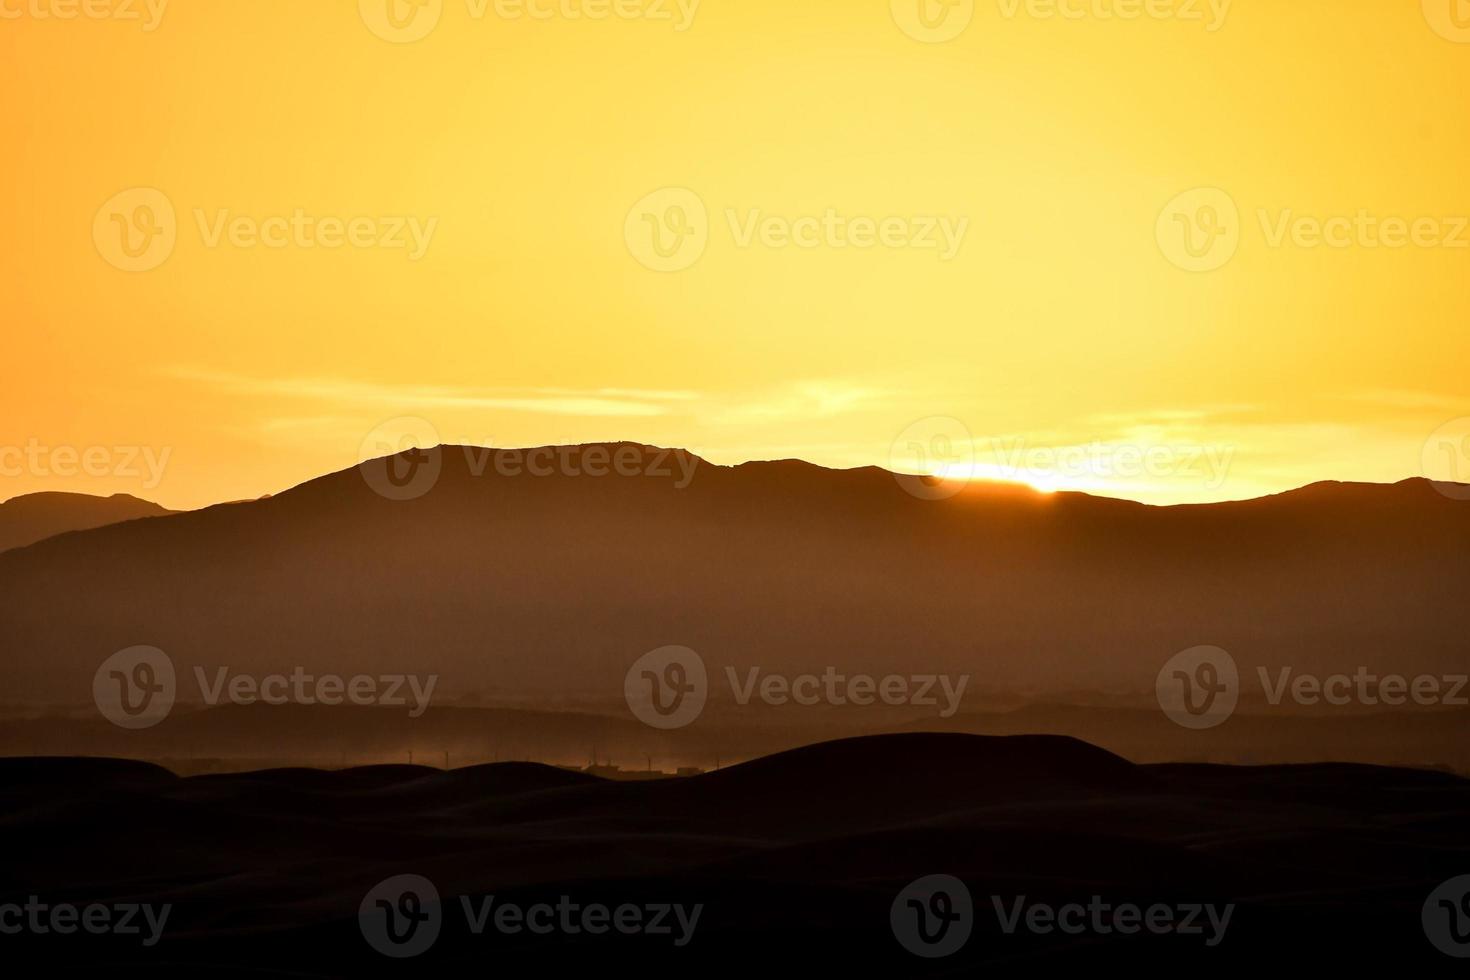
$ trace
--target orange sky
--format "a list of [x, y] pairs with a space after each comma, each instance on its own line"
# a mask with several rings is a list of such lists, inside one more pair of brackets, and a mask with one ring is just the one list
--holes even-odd
[[1426, 1], [993, 0], [942, 5], [914, 0], [374, 0], [0, 0], [4, 373], [0, 394], [0, 499], [41, 490], [135, 493], [178, 508], [259, 495], [356, 462], [390, 419], [422, 418], [442, 440], [513, 445], [622, 439], [686, 446], [719, 463], [792, 455], [831, 465], [915, 466], [1167, 502], [1245, 497], [1323, 479], [1470, 478], [1470, 113], [1470, 2]]

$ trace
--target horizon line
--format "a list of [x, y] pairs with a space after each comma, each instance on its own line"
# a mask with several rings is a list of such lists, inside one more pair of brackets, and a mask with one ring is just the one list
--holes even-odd
[[[895, 479], [904, 477], [942, 480], [970, 485], [1027, 491], [1039, 496], [1074, 496], [1130, 503], [1153, 509], [1214, 506], [1271, 499], [1326, 485], [1343, 487], [1356, 486], [1386, 488], [1421, 482], [1434, 486], [1470, 487], [1467, 483], [1432, 479], [1422, 475], [1411, 475], [1392, 481], [1347, 480], [1326, 477], [1277, 491], [1224, 499], [1154, 503], [1124, 495], [1091, 490], [1040, 487], [1022, 480], [1009, 480], [984, 477], [957, 477], [892, 470], [876, 464], [831, 466], [796, 456], [746, 459], [735, 463], [716, 463], [691, 448], [625, 440], [497, 446], [471, 443], [440, 443], [428, 448], [443, 450], [487, 450], [497, 452], [567, 451], [601, 447], [608, 448], [627, 447], [685, 454], [706, 465], [728, 470], [755, 465], [801, 465], [832, 473], [854, 473], [872, 470]], [[313, 483], [346, 473], [367, 463], [413, 452], [421, 446], [366, 459], [336, 470], [330, 469], [280, 489], [258, 495], [211, 501], [198, 506], [174, 508], [151, 497], [128, 491], [97, 494], [74, 490], [47, 490], [29, 491], [0, 499], [0, 507], [21, 499], [50, 495], [81, 497], [101, 500], [125, 497], [156, 505], [172, 513], [193, 513], [214, 507], [256, 502], [287, 494]]]

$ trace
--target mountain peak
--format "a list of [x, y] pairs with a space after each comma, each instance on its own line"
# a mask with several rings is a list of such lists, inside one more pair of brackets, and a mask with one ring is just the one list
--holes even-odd
[[0, 551], [23, 547], [62, 533], [92, 529], [137, 518], [163, 516], [172, 512], [155, 503], [122, 492], [106, 496], [59, 491], [43, 491], [19, 496], [0, 503]]

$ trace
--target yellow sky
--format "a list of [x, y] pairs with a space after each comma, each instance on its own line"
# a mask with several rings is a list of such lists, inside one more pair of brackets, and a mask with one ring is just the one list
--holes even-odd
[[1422, 474], [1470, 479], [1470, 152], [1470, 1], [1348, 0], [980, 0], [919, 10], [912, 0], [423, 0], [170, 0], [0, 0], [4, 384], [0, 386], [0, 499], [40, 490], [135, 493], [179, 508], [263, 494], [354, 463], [387, 419], [422, 417], [444, 441], [516, 445], [622, 439], [688, 447], [718, 463], [795, 455], [828, 465], [896, 465], [947, 456], [946, 470], [1166, 502], [1244, 497], [1329, 478], [1389, 481]]

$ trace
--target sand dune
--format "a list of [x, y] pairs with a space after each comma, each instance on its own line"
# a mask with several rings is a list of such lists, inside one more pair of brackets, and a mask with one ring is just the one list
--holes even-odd
[[[916, 734], [815, 745], [704, 776], [637, 783], [607, 782], [546, 767], [504, 764], [445, 772], [405, 766], [326, 772], [301, 770], [183, 778], [146, 766], [102, 760], [0, 760], [0, 798], [7, 816], [0, 903], [41, 890], [53, 899], [171, 903], [167, 940], [151, 951], [112, 935], [47, 946], [45, 936], [16, 937], [17, 952], [43, 948], [72, 964], [84, 962], [308, 976], [375, 973], [391, 965], [365, 943], [355, 915], [366, 892], [391, 875], [422, 874], [438, 888], [444, 917], [439, 939], [412, 964], [421, 969], [658, 968], [724, 975], [765, 968], [778, 950], [783, 970], [817, 965], [881, 975], [960, 975], [971, 970], [1113, 963], [1214, 970], [1250, 968], [1269, 953], [1273, 966], [1441, 968], [1451, 962], [1425, 942], [1418, 908], [1435, 885], [1463, 867], [1463, 825], [1470, 812], [1470, 782], [1442, 774], [1357, 766], [1243, 768], [1191, 765], [1137, 766], [1075, 740]], [[692, 941], [681, 947], [654, 935], [473, 934], [461, 914], [460, 897], [477, 902], [491, 894], [498, 902], [679, 903], [703, 907]], [[1005, 932], [991, 905], [1015, 895], [1028, 901], [1204, 904], [1235, 909], [1222, 943], [1206, 948], [1197, 935], [1081, 936]], [[925, 961], [905, 952], [889, 928], [889, 906], [908, 882], [939, 872], [960, 878], [974, 897], [974, 936], [947, 960]]]

